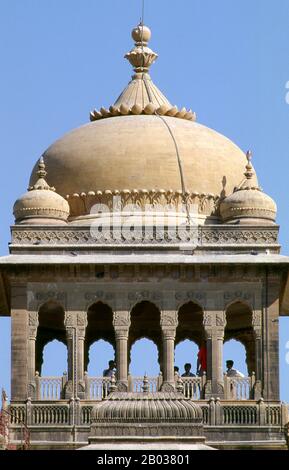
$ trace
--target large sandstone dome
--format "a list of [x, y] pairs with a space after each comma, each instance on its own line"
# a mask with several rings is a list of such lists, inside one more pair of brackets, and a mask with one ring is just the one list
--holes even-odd
[[[92, 213], [106, 212], [102, 210], [94, 210], [97, 204], [108, 208], [108, 213], [113, 211], [114, 196], [120, 196], [122, 210], [130, 204], [136, 206], [142, 214], [149, 203], [152, 207], [168, 205], [174, 209], [183, 203], [187, 215], [193, 212], [205, 222], [211, 218], [213, 222], [220, 219], [220, 201], [241, 185], [244, 180], [244, 170], [246, 163], [246, 156], [233, 142], [215, 131], [195, 122], [195, 114], [190, 111], [173, 106], [154, 84], [148, 72], [150, 66], [158, 57], [147, 45], [151, 32], [146, 26], [139, 25], [132, 34], [136, 46], [125, 56], [134, 67], [135, 75], [115, 103], [108, 109], [103, 108], [90, 114], [92, 122], [70, 132], [50, 146], [44, 154], [44, 158], [48, 175], [47, 180], [62, 197], [67, 198], [70, 208], [70, 221], [81, 221], [93, 218]], [[37, 165], [35, 165], [30, 181], [31, 186], [37, 178]], [[254, 185], [258, 184], [254, 174]]]
[[[142, 190], [160, 189], [177, 191], [182, 189], [180, 168], [174, 142], [164, 122], [157, 116], [141, 115], [137, 116], [123, 116], [99, 120], [83, 126], [67, 134], [48, 148], [44, 155], [48, 176], [48, 183], [57, 188], [57, 192], [63, 196], [100, 191], [133, 189]], [[243, 180], [246, 156], [235, 144], [217, 132], [195, 122], [164, 116], [163, 118], [168, 124], [173, 132], [178, 147], [186, 191], [221, 196], [222, 191], [229, 195]], [[31, 180], [31, 185], [36, 177], [37, 166], [35, 166]]]

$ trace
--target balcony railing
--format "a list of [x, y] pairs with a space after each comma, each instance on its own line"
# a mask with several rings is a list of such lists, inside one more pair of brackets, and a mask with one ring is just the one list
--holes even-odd
[[88, 399], [101, 400], [107, 397], [109, 393], [111, 378], [109, 377], [89, 377], [87, 373], [85, 373], [85, 382], [86, 398]]
[[62, 377], [52, 376], [47, 376], [41, 377], [37, 371], [35, 377], [36, 397], [39, 400], [45, 400], [49, 401], [58, 400], [64, 397], [64, 388], [67, 381], [67, 376], [65, 372]]
[[194, 400], [198, 400], [202, 398], [203, 398], [203, 388], [205, 384], [204, 377], [205, 376], [201, 377], [181, 377], [183, 388], [183, 393], [186, 397], [191, 399]]
[[[199, 403], [203, 413], [203, 420], [205, 425], [210, 426], [284, 426], [287, 424], [289, 419], [288, 410], [288, 405], [278, 402], [266, 402], [262, 399], [257, 401], [253, 400], [249, 400], [245, 403], [235, 400], [223, 400], [211, 398], [210, 400], [201, 400]], [[29, 426], [42, 426], [53, 427], [54, 430], [58, 425], [63, 431], [63, 426], [89, 426], [91, 422], [91, 414], [94, 406], [93, 402], [86, 400], [80, 402], [72, 399], [70, 400], [62, 400], [58, 403], [52, 402], [34, 401], [28, 400], [24, 403], [14, 402], [10, 404], [11, 426], [14, 428], [20, 427], [19, 419]]]
[[[65, 398], [65, 387], [67, 383], [67, 376], [65, 372], [62, 377], [52, 376], [41, 377], [36, 372], [35, 381], [35, 396], [36, 400], [55, 401]], [[254, 398], [255, 375], [254, 373], [249, 377], [229, 377], [224, 373], [224, 398], [228, 400], [246, 400]], [[85, 387], [85, 398], [92, 400], [101, 400], [106, 398], [110, 391], [110, 377], [90, 377], [86, 372], [84, 377]], [[199, 400], [205, 398], [206, 374], [201, 377], [180, 377], [181, 381], [182, 391], [186, 397], [195, 400]], [[128, 375], [128, 391], [138, 393], [143, 392], [143, 377]], [[147, 377], [148, 388], [150, 392], [156, 392], [160, 390], [163, 380], [161, 372], [158, 376], [151, 376]], [[180, 376], [175, 375], [176, 387]]]
[[253, 397], [255, 381], [255, 373], [253, 372], [251, 376], [245, 377], [230, 377], [224, 374], [224, 390], [225, 398], [229, 400], [247, 400]]

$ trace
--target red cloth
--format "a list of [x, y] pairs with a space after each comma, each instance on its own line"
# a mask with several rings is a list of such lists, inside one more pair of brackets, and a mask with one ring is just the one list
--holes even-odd
[[207, 351], [205, 346], [202, 346], [199, 351], [198, 354], [198, 356], [200, 367], [202, 371], [206, 371], [207, 369]]

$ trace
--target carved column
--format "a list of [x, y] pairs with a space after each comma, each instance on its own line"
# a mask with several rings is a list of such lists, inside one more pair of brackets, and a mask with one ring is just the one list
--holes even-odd
[[38, 312], [29, 312], [28, 314], [29, 318], [28, 323], [28, 396], [32, 399], [36, 399], [36, 393], [35, 372], [36, 374], [35, 365], [35, 347], [37, 335], [37, 330], [39, 321], [38, 320]]
[[225, 316], [225, 312], [221, 311], [219, 312], [206, 312], [204, 316], [204, 326], [206, 338], [207, 354], [207, 383], [205, 393], [206, 398], [209, 397], [216, 397], [223, 398], [224, 396], [223, 362], [223, 347], [225, 323], [226, 323]]
[[85, 393], [84, 370], [84, 348], [85, 338], [87, 323], [87, 312], [77, 312], [77, 343], [76, 347], [77, 353], [77, 379], [78, 391], [77, 395], [79, 399], [85, 398]]
[[262, 344], [263, 364], [262, 363], [263, 384], [263, 398], [266, 400], [279, 400], [279, 345], [279, 306], [280, 284], [281, 281], [278, 274], [273, 272], [273, 268], [266, 268], [263, 286], [263, 302], [262, 337], [263, 346]]
[[130, 313], [127, 311], [118, 311], [114, 313], [113, 324], [115, 333], [116, 343], [116, 353], [117, 375], [117, 389], [120, 391], [128, 391], [128, 338], [130, 323]]
[[27, 339], [29, 334], [28, 330], [29, 326], [29, 321], [27, 311], [27, 294], [26, 285], [20, 284], [13, 284], [11, 287], [11, 399], [17, 401], [17, 400], [21, 401], [27, 399], [28, 379], [28, 343]]
[[263, 389], [262, 382], [262, 311], [253, 311], [252, 324], [254, 332], [255, 348], [255, 376], [256, 380], [254, 388], [252, 392], [252, 398], [259, 400], [262, 396], [262, 387]]
[[173, 311], [165, 311], [161, 313], [161, 321], [163, 352], [163, 380], [162, 391], [175, 391], [174, 370], [174, 350], [176, 330], [178, 323], [178, 316], [177, 312]]
[[64, 392], [65, 398], [69, 399], [72, 398], [76, 398], [77, 394], [77, 345], [77, 315], [73, 312], [67, 312], [65, 315], [65, 322], [66, 332], [68, 361], [67, 380]]

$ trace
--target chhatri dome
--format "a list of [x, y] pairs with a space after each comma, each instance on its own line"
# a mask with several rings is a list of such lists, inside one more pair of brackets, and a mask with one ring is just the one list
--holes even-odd
[[264, 224], [274, 223], [276, 218], [277, 208], [275, 203], [272, 198], [264, 193], [260, 187], [255, 184], [253, 180], [254, 176], [254, 171], [251, 162], [252, 154], [250, 151], [246, 153], [248, 162], [246, 166], [245, 179], [240, 186], [235, 188], [233, 194], [225, 198], [220, 204], [220, 213], [223, 221], [227, 223]]
[[[219, 208], [220, 200], [232, 193], [243, 182], [246, 156], [232, 141], [215, 131], [196, 122], [196, 115], [192, 111], [172, 105], [154, 84], [149, 74], [149, 69], [158, 56], [147, 46], [151, 36], [149, 28], [140, 24], [131, 32], [136, 45], [125, 56], [135, 69], [131, 81], [112, 106], [91, 112], [91, 122], [68, 133], [51, 145], [43, 155], [47, 167], [49, 184], [55, 186], [59, 194], [68, 200], [70, 208], [70, 221], [81, 224], [92, 218], [91, 209], [95, 204], [105, 204], [111, 211], [113, 196], [118, 194], [123, 204], [137, 204], [141, 212], [146, 204], [169, 204], [172, 208], [181, 203], [185, 203], [187, 214], [194, 212], [200, 223], [217, 223], [221, 222]], [[37, 178], [37, 164], [32, 173], [30, 182], [31, 186]], [[258, 186], [255, 173], [252, 177], [252, 185]]]
[[13, 213], [15, 217], [16, 224], [34, 225], [48, 224], [57, 225], [66, 223], [69, 215], [69, 206], [66, 200], [56, 192], [54, 187], [50, 187], [45, 179], [47, 175], [43, 158], [42, 156], [38, 163], [37, 180], [33, 185], [29, 187], [27, 192], [17, 199], [13, 208]]

